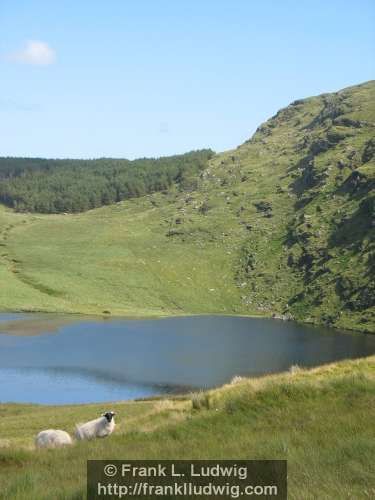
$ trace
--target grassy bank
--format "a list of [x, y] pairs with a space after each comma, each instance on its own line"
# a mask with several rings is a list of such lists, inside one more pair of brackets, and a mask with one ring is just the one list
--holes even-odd
[[[240, 305], [239, 292], [233, 281], [233, 265], [230, 252], [234, 251], [239, 242], [237, 237], [223, 245], [209, 239], [208, 226], [189, 243], [166, 236], [175, 210], [161, 194], [152, 197], [125, 203], [76, 215], [64, 216], [60, 215], [52, 216], [21, 215], [4, 210], [0, 213], [0, 227], [6, 227], [9, 231], [3, 231], [3, 251], [0, 268], [1, 282], [7, 285], [0, 290], [0, 308], [4, 310], [36, 310], [60, 312], [77, 312], [89, 314], [102, 314], [105, 310], [115, 315], [140, 316], [156, 316], [193, 313], [221, 313], [247, 312]], [[160, 197], [165, 207], [157, 210], [152, 204]], [[230, 222], [222, 218], [223, 232], [230, 229]]]
[[[240, 379], [237, 383], [194, 396], [195, 410], [190, 397], [133, 402], [54, 407], [45, 406], [4, 404], [0, 405], [0, 490], [4, 498], [36, 500], [47, 499], [78, 499], [84, 497], [86, 459], [185, 458], [287, 459], [289, 470], [289, 499], [367, 499], [373, 497], [375, 489], [375, 436], [373, 423], [375, 418], [375, 356], [362, 360], [337, 363], [312, 370], [294, 370], [288, 373], [255, 379]], [[108, 439], [76, 444], [71, 449], [34, 451], [32, 438], [39, 430], [50, 427], [61, 428], [73, 432], [75, 422], [93, 418], [109, 406], [118, 412], [116, 432]]]

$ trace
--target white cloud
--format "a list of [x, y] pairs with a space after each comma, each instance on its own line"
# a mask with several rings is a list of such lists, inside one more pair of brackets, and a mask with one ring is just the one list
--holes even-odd
[[56, 59], [56, 54], [54, 50], [46, 43], [41, 41], [33, 40], [28, 40], [24, 48], [10, 55], [10, 59], [14, 61], [26, 64], [45, 66], [54, 63]]

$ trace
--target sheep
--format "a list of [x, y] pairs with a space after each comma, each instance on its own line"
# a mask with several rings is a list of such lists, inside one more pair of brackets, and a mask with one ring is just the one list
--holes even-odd
[[35, 439], [35, 446], [38, 448], [54, 448], [61, 447], [74, 444], [73, 443], [71, 436], [66, 432], [62, 430], [49, 429], [39, 432]]
[[75, 436], [77, 440], [89, 440], [98, 437], [105, 437], [110, 435], [114, 430], [115, 426], [114, 417], [116, 414], [112, 411], [104, 413], [101, 417], [94, 420], [81, 424], [76, 425], [76, 429]]

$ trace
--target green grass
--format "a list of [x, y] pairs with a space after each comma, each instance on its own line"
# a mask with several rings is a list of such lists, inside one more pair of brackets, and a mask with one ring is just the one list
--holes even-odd
[[[53, 407], [29, 405], [0, 404], [0, 490], [4, 498], [15, 500], [30, 500], [83, 498], [85, 494], [86, 459], [229, 459], [288, 459], [289, 499], [373, 499], [375, 484], [375, 436], [373, 423], [375, 416], [375, 356], [364, 360], [342, 362], [311, 370], [296, 370], [292, 372], [255, 379], [241, 379], [236, 383], [190, 398], [164, 399], [110, 404], [118, 413], [117, 426], [114, 434], [106, 439], [89, 442], [76, 443], [71, 449], [33, 450], [33, 438], [38, 431], [49, 427], [62, 428], [72, 433], [75, 422], [92, 418], [109, 408], [108, 404]], [[193, 406], [192, 400], [204, 402]]]
[[[124, 314], [136, 316], [209, 312], [234, 312], [240, 296], [233, 282], [232, 271], [232, 259], [224, 250], [235, 247], [235, 241], [222, 242], [210, 241], [203, 223], [198, 234], [194, 235], [191, 242], [182, 242], [180, 237], [167, 237], [169, 222], [175, 212], [174, 207], [165, 207], [162, 214], [144, 202], [122, 204], [72, 216], [23, 216], [24, 223], [14, 226], [7, 240], [6, 249], [10, 255], [3, 257], [2, 271], [6, 285], [0, 292], [0, 308], [12, 310], [16, 309], [97, 313], [108, 310], [113, 314]], [[19, 215], [4, 212], [6, 217], [11, 218]]]
[[[0, 310], [46, 311], [97, 314], [107, 311], [114, 315], [153, 316], [208, 313], [257, 315], [288, 314], [297, 320], [371, 332], [375, 332], [375, 317], [372, 256], [374, 252], [375, 230], [371, 225], [371, 217], [362, 213], [360, 208], [365, 199], [369, 204], [374, 195], [375, 169], [374, 158], [364, 164], [361, 159], [366, 145], [374, 135], [375, 111], [375, 83], [369, 82], [337, 93], [310, 98], [289, 106], [261, 126], [253, 138], [234, 150], [216, 155], [199, 177], [197, 190], [190, 193], [174, 189], [75, 215], [44, 215], [15, 213], [0, 206]], [[348, 180], [354, 171], [361, 173], [363, 186], [353, 191]], [[360, 120], [361, 126], [336, 124], [336, 109], [341, 120]], [[272, 206], [272, 218], [258, 209], [260, 201]], [[304, 162], [312, 150], [315, 154], [311, 172]], [[319, 182], [310, 185], [310, 175]], [[319, 151], [320, 144], [329, 145]]]

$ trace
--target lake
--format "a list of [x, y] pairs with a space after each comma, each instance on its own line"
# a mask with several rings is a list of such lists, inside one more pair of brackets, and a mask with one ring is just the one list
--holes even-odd
[[295, 364], [305, 367], [314, 366], [342, 359], [362, 357], [375, 354], [375, 336], [315, 327], [277, 320], [222, 316], [205, 316], [139, 320], [116, 318], [109, 319], [74, 315], [68, 316], [49, 314], [0, 314], [0, 402], [22, 402], [60, 404], [111, 401], [148, 397], [153, 395], [178, 393], [217, 386], [230, 381], [235, 375], [254, 376], [287, 370]]

